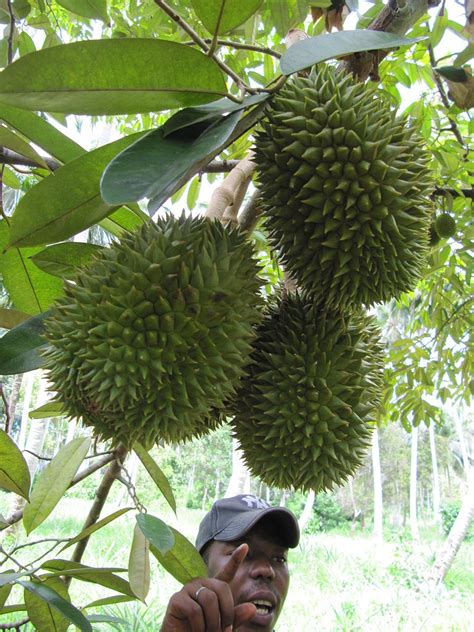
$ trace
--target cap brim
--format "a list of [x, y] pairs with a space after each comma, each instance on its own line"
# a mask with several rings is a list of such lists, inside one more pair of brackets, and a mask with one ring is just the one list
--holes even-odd
[[226, 542], [240, 539], [265, 516], [273, 515], [275, 520], [275, 525], [278, 525], [278, 534], [281, 538], [282, 544], [288, 548], [294, 548], [298, 545], [300, 536], [299, 527], [295, 518], [291, 512], [284, 508], [270, 507], [271, 508], [244, 512], [236, 516], [227, 526], [214, 536], [213, 540]]

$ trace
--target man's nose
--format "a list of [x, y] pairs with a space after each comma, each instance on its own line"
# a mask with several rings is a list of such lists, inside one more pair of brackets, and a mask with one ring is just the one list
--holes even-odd
[[265, 578], [263, 579], [273, 580], [275, 577], [275, 572], [273, 567], [271, 563], [268, 559], [262, 558], [256, 558], [253, 562], [250, 571], [250, 576], [254, 579]]

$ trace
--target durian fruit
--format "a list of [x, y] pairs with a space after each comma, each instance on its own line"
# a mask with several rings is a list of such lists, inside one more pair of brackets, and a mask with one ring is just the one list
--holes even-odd
[[206, 219], [166, 217], [143, 226], [138, 232], [130, 233], [102, 253], [65, 286], [65, 296], [58, 301], [46, 323], [48, 378], [66, 412], [93, 427], [97, 436], [130, 446], [137, 440], [150, 447], [155, 441], [175, 442], [203, 434], [214, 428], [216, 416], [209, 414], [232, 395], [247, 363], [255, 333], [253, 328], [260, 320], [260, 281], [252, 247], [238, 230], [224, 228], [220, 223]]
[[382, 391], [383, 356], [377, 329], [371, 318], [357, 312], [323, 309], [304, 294], [295, 293], [274, 301], [267, 307], [263, 322], [258, 328], [250, 365], [232, 406], [234, 434], [241, 446], [245, 462], [254, 476], [259, 476], [267, 485], [285, 488], [324, 490], [342, 484], [361, 464], [371, 438], [371, 426]]
[[402, 118], [397, 118], [382, 94], [329, 67], [316, 67], [309, 78], [300, 77], [288, 82], [274, 99], [261, 132], [256, 137], [255, 157], [270, 243], [280, 254], [281, 261], [300, 286], [312, 292], [316, 301], [324, 302], [328, 307], [361, 306], [387, 300], [413, 288], [421, 273], [428, 248], [428, 234], [432, 205], [430, 198], [431, 178], [428, 166], [429, 156], [415, 130]]
[[434, 224], [434, 228], [437, 234], [441, 238], [447, 238], [451, 237], [455, 234], [456, 230], [456, 221], [450, 214], [445, 212], [436, 217]]

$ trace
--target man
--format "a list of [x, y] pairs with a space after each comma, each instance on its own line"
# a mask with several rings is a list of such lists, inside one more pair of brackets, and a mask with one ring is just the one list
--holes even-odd
[[216, 501], [200, 524], [196, 545], [209, 570], [209, 578], [196, 578], [171, 597], [160, 632], [271, 632], [280, 614], [289, 587], [289, 574], [287, 562], [288, 548], [295, 548], [299, 541], [299, 528], [295, 517], [289, 510], [279, 507], [271, 507], [264, 501], [252, 495], [241, 495]]

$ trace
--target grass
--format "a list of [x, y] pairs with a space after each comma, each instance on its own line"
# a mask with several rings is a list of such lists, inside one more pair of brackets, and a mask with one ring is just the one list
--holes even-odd
[[[392, 533], [389, 541], [377, 546], [369, 532], [333, 532], [315, 535], [304, 535], [299, 547], [290, 553], [291, 586], [285, 607], [278, 624], [278, 632], [372, 632], [421, 631], [434, 632], [471, 631], [474, 614], [474, 542], [464, 542], [442, 588], [434, 594], [427, 592], [423, 578], [443, 537], [432, 529], [423, 532], [425, 539], [415, 548], [409, 540]], [[152, 584], [146, 605], [133, 602], [104, 607], [93, 612], [114, 616], [127, 621], [125, 626], [95, 623], [94, 631], [120, 629], [135, 632], [158, 631], [169, 596], [181, 586], [152, 559]], [[92, 536], [82, 562], [95, 566], [117, 566], [126, 567], [134, 522], [134, 512], [132, 511]], [[47, 537], [69, 537], [79, 531], [89, 503], [78, 499], [65, 499], [51, 517], [35, 531], [35, 539]], [[150, 513], [157, 515], [175, 526], [190, 538], [194, 538], [202, 512], [184, 509], [179, 511], [179, 520], [173, 519], [173, 515], [157, 506], [149, 508]], [[72, 602], [82, 606], [111, 592], [95, 584], [73, 581], [71, 591]], [[22, 613], [0, 617], [0, 623], [22, 618]], [[9, 603], [20, 600], [22, 595], [18, 590]], [[102, 515], [110, 514], [117, 507], [109, 506]], [[66, 549], [59, 557], [68, 557], [71, 551]], [[22, 631], [33, 630], [32, 626], [24, 626]]]

